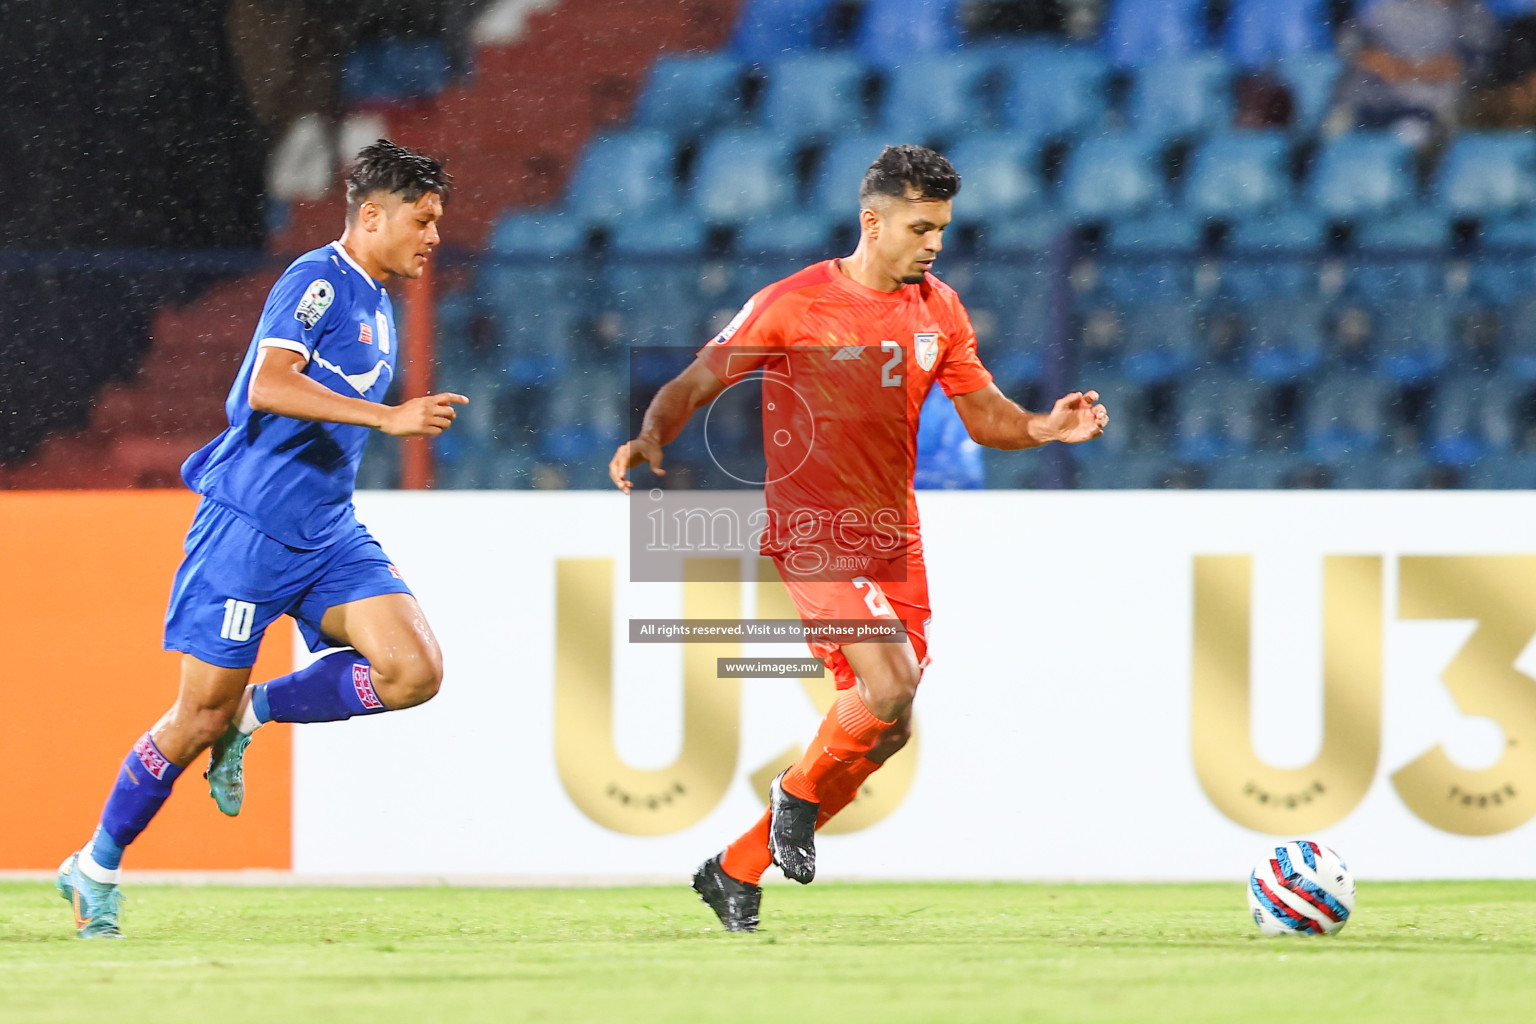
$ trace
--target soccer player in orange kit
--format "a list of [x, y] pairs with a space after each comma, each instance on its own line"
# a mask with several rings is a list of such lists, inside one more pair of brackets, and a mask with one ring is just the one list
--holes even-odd
[[[771, 862], [802, 885], [815, 877], [814, 831], [851, 802], [863, 781], [905, 744], [910, 732], [910, 708], [928, 658], [925, 630], [931, 613], [912, 481], [919, 411], [935, 380], [950, 397], [972, 439], [999, 450], [1034, 448], [1052, 441], [1075, 443], [1100, 437], [1109, 419], [1093, 390], [1065, 395], [1046, 413], [1029, 413], [1003, 395], [978, 357], [975, 332], [955, 292], [931, 274], [961, 179], [945, 157], [921, 146], [890, 146], [868, 168], [860, 189], [860, 241], [852, 256], [819, 262], [758, 292], [682, 374], [663, 386], [649, 405], [639, 435], [619, 448], [610, 463], [610, 477], [628, 494], [628, 470], [645, 462], [662, 474], [662, 447], [676, 438], [689, 418], [731, 386], [782, 357], [793, 370], [795, 400], [773, 401], [770, 376], [762, 376], [768, 510], [778, 514], [763, 539], [808, 630], [809, 646], [834, 674], [839, 694], [803, 757], [772, 782], [769, 809], [752, 828], [697, 870], [692, 885], [729, 931], [753, 931], [759, 922], [761, 876]], [[853, 619], [900, 620], [904, 642], [843, 642], [817, 635], [817, 622]], [[823, 356], [809, 375], [810, 353]]]

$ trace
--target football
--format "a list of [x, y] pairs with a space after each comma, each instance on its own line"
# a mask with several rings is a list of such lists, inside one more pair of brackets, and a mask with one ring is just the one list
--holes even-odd
[[1248, 902], [1254, 922], [1265, 935], [1332, 935], [1342, 929], [1352, 913], [1355, 903], [1355, 882], [1345, 862], [1330, 848], [1309, 840], [1298, 840], [1275, 847], [1263, 856], [1250, 874], [1248, 885]]

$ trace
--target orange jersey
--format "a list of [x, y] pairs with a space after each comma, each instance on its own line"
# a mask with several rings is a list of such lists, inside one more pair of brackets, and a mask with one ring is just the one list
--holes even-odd
[[891, 292], [873, 290], [848, 278], [833, 259], [809, 267], [757, 292], [724, 330], [698, 353], [719, 380], [731, 386], [749, 381], [761, 388], [763, 439], [767, 465], [765, 497], [775, 525], [764, 534], [765, 550], [782, 550], [831, 538], [843, 549], [872, 544], [884, 558], [910, 545], [917, 536], [918, 517], [912, 484], [920, 410], [935, 380], [950, 397], [979, 390], [993, 379], [978, 357], [975, 331], [954, 290], [934, 276]]

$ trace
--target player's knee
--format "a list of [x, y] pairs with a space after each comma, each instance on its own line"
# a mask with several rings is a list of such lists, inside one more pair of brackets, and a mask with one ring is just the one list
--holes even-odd
[[889, 721], [897, 721], [905, 716], [915, 697], [920, 678], [920, 674], [915, 661], [896, 660], [886, 666], [884, 670], [864, 680], [866, 700], [870, 711], [879, 718]]
[[183, 724], [185, 741], [200, 750], [210, 746], [222, 736], [230, 725], [234, 709], [227, 705], [207, 707], [195, 707], [178, 716]]
[[376, 689], [387, 706], [394, 711], [419, 705], [433, 698], [440, 690], [443, 677], [443, 670], [440, 656], [435, 649], [422, 648], [415, 651], [393, 657], [387, 661], [373, 663], [373, 676]]

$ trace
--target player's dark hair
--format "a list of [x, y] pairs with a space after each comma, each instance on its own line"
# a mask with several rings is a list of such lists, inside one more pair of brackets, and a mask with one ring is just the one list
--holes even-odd
[[949, 161], [934, 150], [914, 145], [887, 146], [867, 170], [860, 187], [859, 197], [862, 205], [876, 195], [906, 198], [913, 192], [918, 199], [945, 200], [953, 199], [960, 189], [961, 178]]
[[347, 216], [350, 221], [369, 197], [379, 192], [398, 195], [408, 204], [417, 202], [424, 194], [436, 193], [446, 206], [452, 179], [443, 169], [439, 161], [383, 139], [379, 140], [359, 152], [347, 176]]

